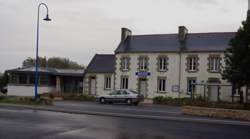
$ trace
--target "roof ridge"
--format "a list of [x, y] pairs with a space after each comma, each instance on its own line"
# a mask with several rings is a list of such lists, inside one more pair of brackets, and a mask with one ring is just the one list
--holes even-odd
[[114, 54], [97, 54], [95, 55], [106, 56], [114, 56]]
[[[195, 33], [188, 33], [188, 35], [197, 34], [219, 34], [232, 33], [237, 33], [235, 32], [199, 32]], [[167, 35], [178, 35], [178, 33], [168, 33], [170, 34], [166, 33], [168, 34], [148, 34], [134, 35], [130, 35], [133, 36], [154, 36]]]

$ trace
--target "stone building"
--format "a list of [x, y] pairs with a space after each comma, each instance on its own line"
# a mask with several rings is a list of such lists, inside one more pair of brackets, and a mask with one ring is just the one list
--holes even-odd
[[86, 94], [93, 95], [107, 94], [108, 93], [112, 90], [114, 89], [114, 72], [115, 72], [114, 68], [115, 56], [113, 55], [104, 55], [96, 54], [88, 65], [84, 74], [84, 91]]
[[[178, 33], [174, 34], [135, 35], [132, 35], [132, 31], [126, 28], [122, 28], [121, 35], [121, 41], [116, 50], [114, 55], [110, 56], [112, 60], [104, 58], [104, 55], [96, 55], [91, 62], [89, 66], [91, 70], [86, 73], [86, 77], [84, 77], [85, 85], [86, 83], [85, 93], [98, 95], [107, 93], [112, 90], [117, 89], [129, 89], [136, 90], [141, 93], [147, 98], [152, 98], [156, 96], [183, 97], [189, 97], [192, 90], [195, 96], [207, 96], [209, 100], [217, 101], [218, 97], [218, 87], [214, 86], [208, 86], [204, 87], [196, 86], [192, 88], [191, 85], [195, 83], [206, 84], [218, 84], [231, 85], [224, 80], [223, 81], [220, 72], [225, 64], [224, 59], [224, 53], [229, 47], [229, 40], [235, 36], [235, 32], [222, 32], [200, 33], [189, 33], [187, 28], [181, 25], [178, 29]], [[232, 95], [231, 86], [225, 86], [220, 89], [219, 99], [227, 101], [231, 101]], [[108, 90], [104, 87], [111, 82], [111, 85]], [[249, 6], [247, 16], [250, 16], [250, 1]], [[110, 70], [107, 72], [102, 70], [106, 68]], [[240, 97], [236, 94], [236, 99]], [[244, 96], [246, 96], [246, 92], [244, 92]], [[111, 78], [107, 79], [106, 76]]]

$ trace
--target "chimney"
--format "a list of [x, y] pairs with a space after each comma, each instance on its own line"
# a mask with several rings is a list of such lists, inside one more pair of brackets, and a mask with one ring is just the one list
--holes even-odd
[[131, 36], [132, 35], [132, 31], [126, 28], [122, 28], [121, 31], [121, 40], [122, 42], [126, 40], [128, 36]]
[[188, 29], [184, 26], [179, 26], [179, 30], [178, 34], [179, 38], [179, 41], [184, 41], [186, 38], [187, 33], [188, 35]]

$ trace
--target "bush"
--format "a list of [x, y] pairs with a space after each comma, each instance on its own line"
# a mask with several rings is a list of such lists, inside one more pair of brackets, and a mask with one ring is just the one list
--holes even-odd
[[0, 95], [0, 100], [4, 100], [8, 97], [7, 96]]
[[153, 103], [156, 104], [172, 105], [177, 106], [184, 106], [184, 105], [204, 107], [214, 108], [218, 108], [235, 109], [239, 109], [250, 110], [250, 104], [241, 104], [225, 102], [221, 101], [217, 102], [205, 101], [201, 98], [203, 97], [197, 97], [192, 100], [189, 98], [174, 98], [168, 97], [158, 96], [153, 98]]
[[68, 96], [66, 95], [62, 96], [64, 100], [70, 100], [85, 101], [95, 101], [95, 97], [93, 96], [88, 95], [84, 94], [73, 94], [69, 95]]

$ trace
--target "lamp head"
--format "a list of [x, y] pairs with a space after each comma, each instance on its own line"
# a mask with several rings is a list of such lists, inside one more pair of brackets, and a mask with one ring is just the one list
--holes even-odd
[[51, 18], [50, 20], [48, 13], [45, 18], [43, 20], [47, 21], [51, 21]]

